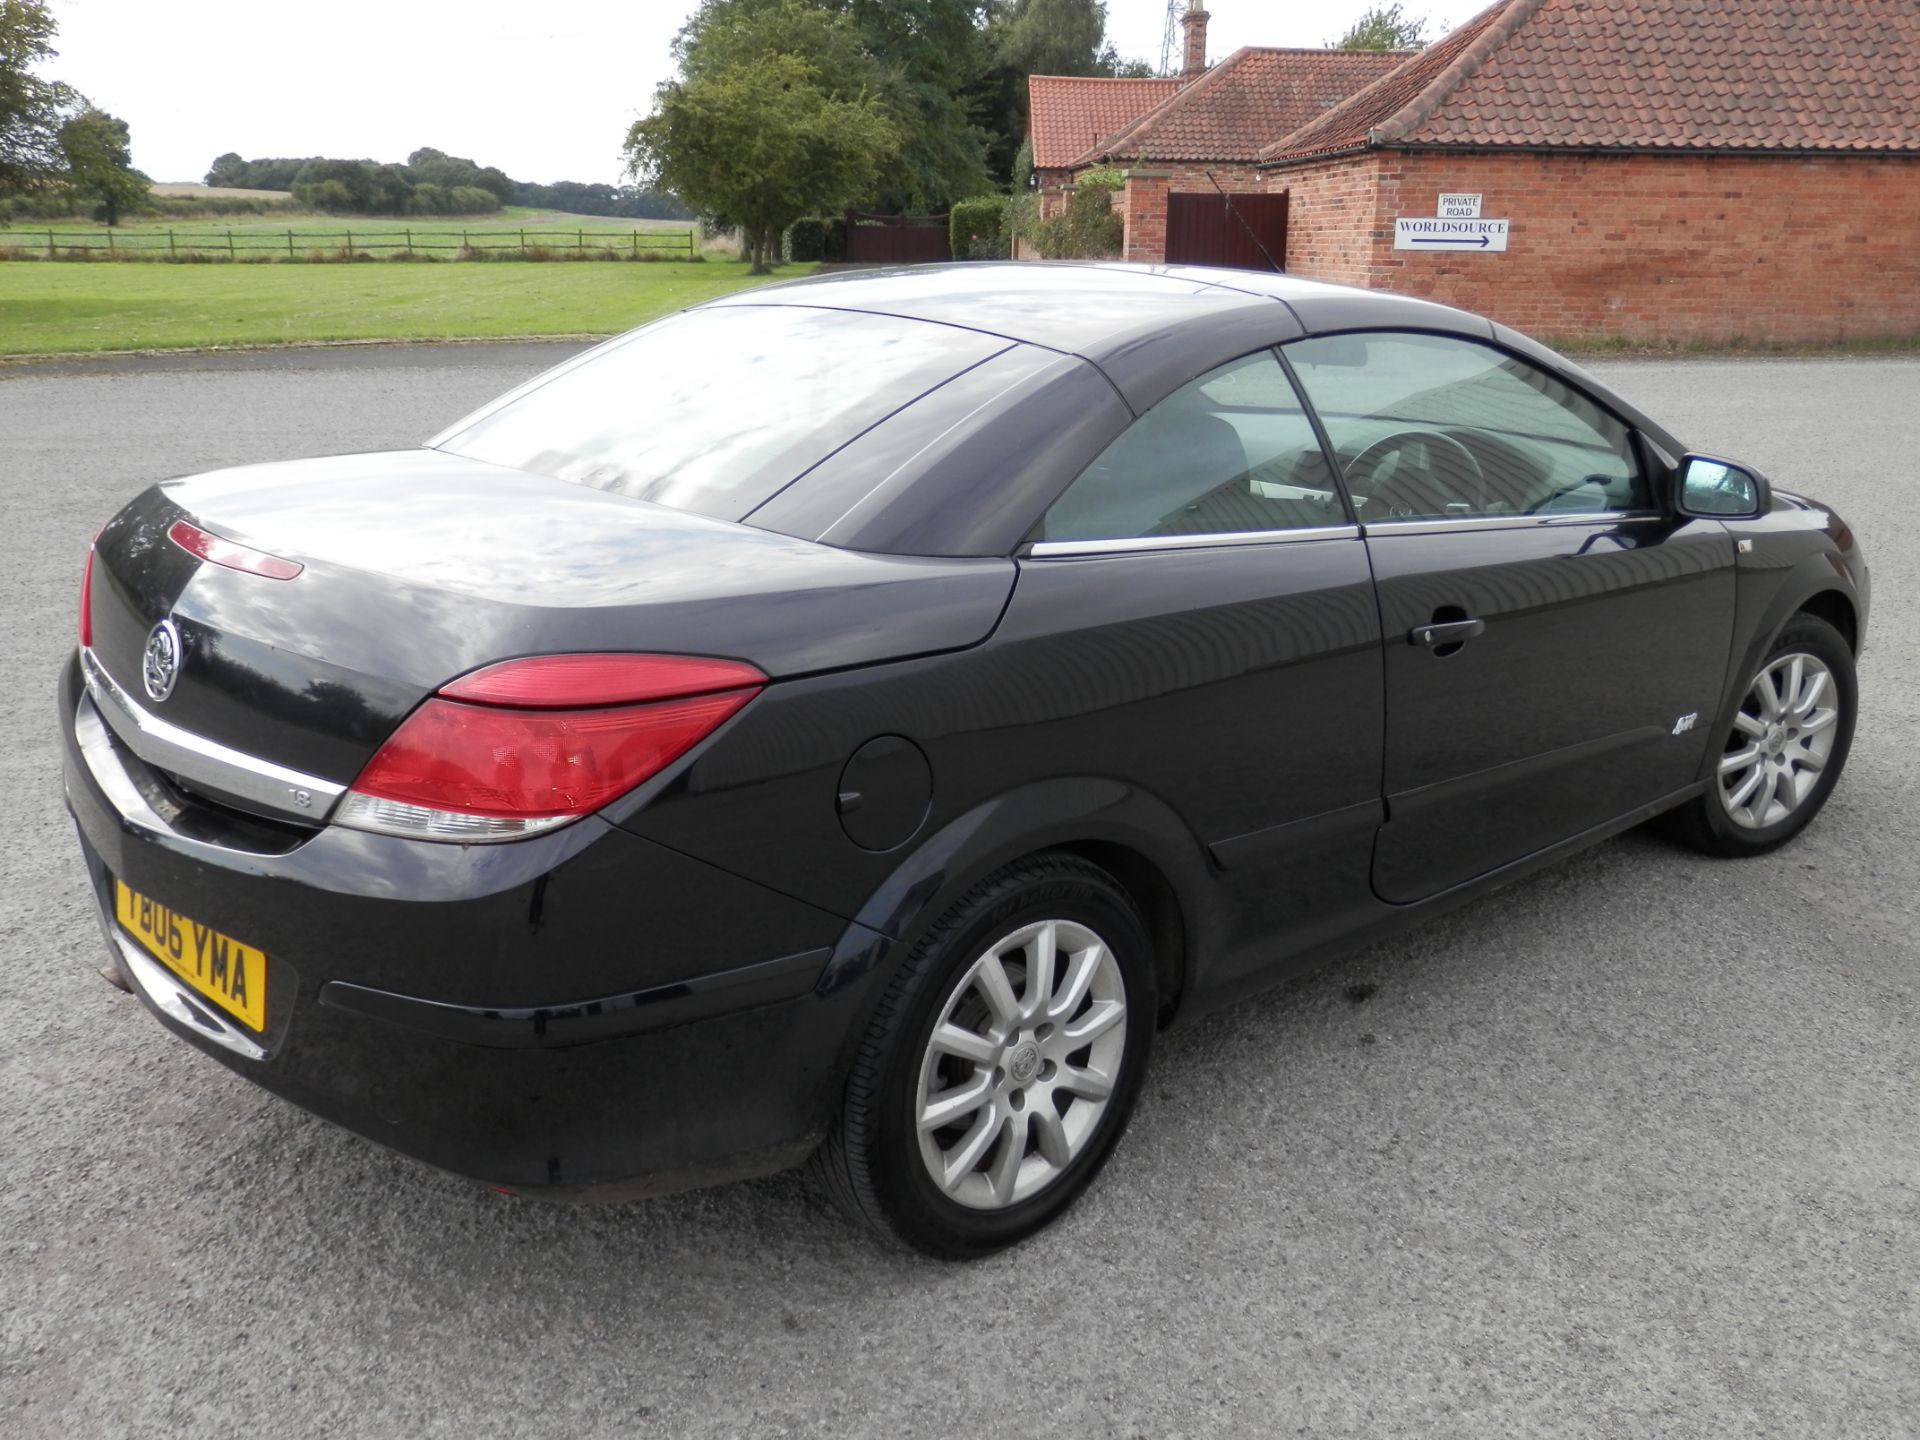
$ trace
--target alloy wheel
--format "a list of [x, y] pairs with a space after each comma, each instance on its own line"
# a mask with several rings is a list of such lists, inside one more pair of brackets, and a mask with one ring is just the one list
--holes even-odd
[[1839, 729], [1841, 696], [1828, 666], [1812, 654], [1796, 652], [1774, 658], [1760, 671], [1742, 702], [1718, 768], [1718, 791], [1729, 818], [1741, 828], [1757, 830], [1779, 823], [1798, 810], [1818, 784], [1831, 755]]
[[921, 1159], [934, 1183], [949, 1198], [971, 1209], [998, 1210], [1027, 1200], [1054, 1183], [1088, 1147], [1113, 1094], [1127, 1043], [1125, 980], [1110, 948], [1092, 929], [1071, 920], [1048, 919], [1022, 926], [991, 945], [964, 973], [943, 1004], [922, 1058], [915, 1114]]

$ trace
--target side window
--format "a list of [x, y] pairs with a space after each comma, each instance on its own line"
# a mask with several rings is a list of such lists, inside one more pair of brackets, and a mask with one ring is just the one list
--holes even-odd
[[1650, 487], [1638, 464], [1628, 428], [1585, 396], [1525, 362], [1473, 341], [1432, 335], [1380, 333], [1323, 337], [1290, 344], [1284, 349], [1337, 452], [1356, 509], [1362, 521], [1626, 512], [1653, 509]]
[[1049, 541], [1122, 539], [1274, 531], [1347, 522], [1317, 438], [1283, 369], [1268, 351], [1217, 368], [1167, 397], [1120, 435], [1056, 501], [1045, 517], [1041, 538]]

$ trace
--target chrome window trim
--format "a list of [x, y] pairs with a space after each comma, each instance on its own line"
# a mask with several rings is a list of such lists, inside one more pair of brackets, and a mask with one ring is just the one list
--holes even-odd
[[1334, 526], [1308, 527], [1283, 530], [1212, 533], [1208, 534], [1032, 542], [1023, 553], [1026, 558], [1067, 558], [1155, 551], [1279, 544], [1307, 541], [1360, 538], [1360, 527], [1348, 524]]
[[1453, 518], [1425, 518], [1367, 522], [1361, 527], [1366, 534], [1406, 535], [1432, 531], [1448, 533], [1477, 530], [1504, 530], [1593, 525], [1645, 524], [1669, 519], [1665, 514], [1655, 511], [1623, 511], [1619, 512], [1583, 512], [1552, 515], [1472, 516]]
[[[106, 725], [123, 744], [146, 763], [286, 818], [318, 825], [326, 819], [347, 786], [245, 753], [191, 732], [149, 713], [114, 681], [90, 649], [81, 650], [82, 671], [88, 692]], [[292, 796], [303, 791], [310, 799], [304, 808]]]

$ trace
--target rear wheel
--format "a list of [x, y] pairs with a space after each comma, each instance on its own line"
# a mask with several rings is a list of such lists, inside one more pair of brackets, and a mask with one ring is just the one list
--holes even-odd
[[917, 945], [879, 1006], [858, 1053], [841, 1115], [814, 1162], [832, 1194], [853, 1217], [891, 1239], [936, 1257], [963, 1258], [986, 1254], [1031, 1235], [1067, 1207], [1089, 1184], [1125, 1128], [1145, 1071], [1156, 1011], [1150, 944], [1137, 912], [1113, 877], [1074, 856], [1047, 853], [1008, 866], [964, 896]]
[[1750, 681], [1723, 741], [1708, 792], [1674, 813], [1673, 827], [1682, 840], [1710, 854], [1737, 858], [1765, 853], [1789, 841], [1816, 816], [1837, 782], [1850, 749], [1857, 706], [1857, 686], [1852, 652], [1835, 627], [1813, 616], [1799, 613], [1787, 624]]

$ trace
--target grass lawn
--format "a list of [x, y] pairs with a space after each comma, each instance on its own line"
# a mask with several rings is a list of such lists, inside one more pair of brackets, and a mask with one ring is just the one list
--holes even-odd
[[[421, 340], [454, 338], [617, 333], [661, 314], [756, 283], [744, 263], [500, 262], [428, 264], [213, 265], [0, 262], [0, 356], [363, 339]], [[810, 266], [787, 266], [780, 274], [789, 279], [810, 272]]]

